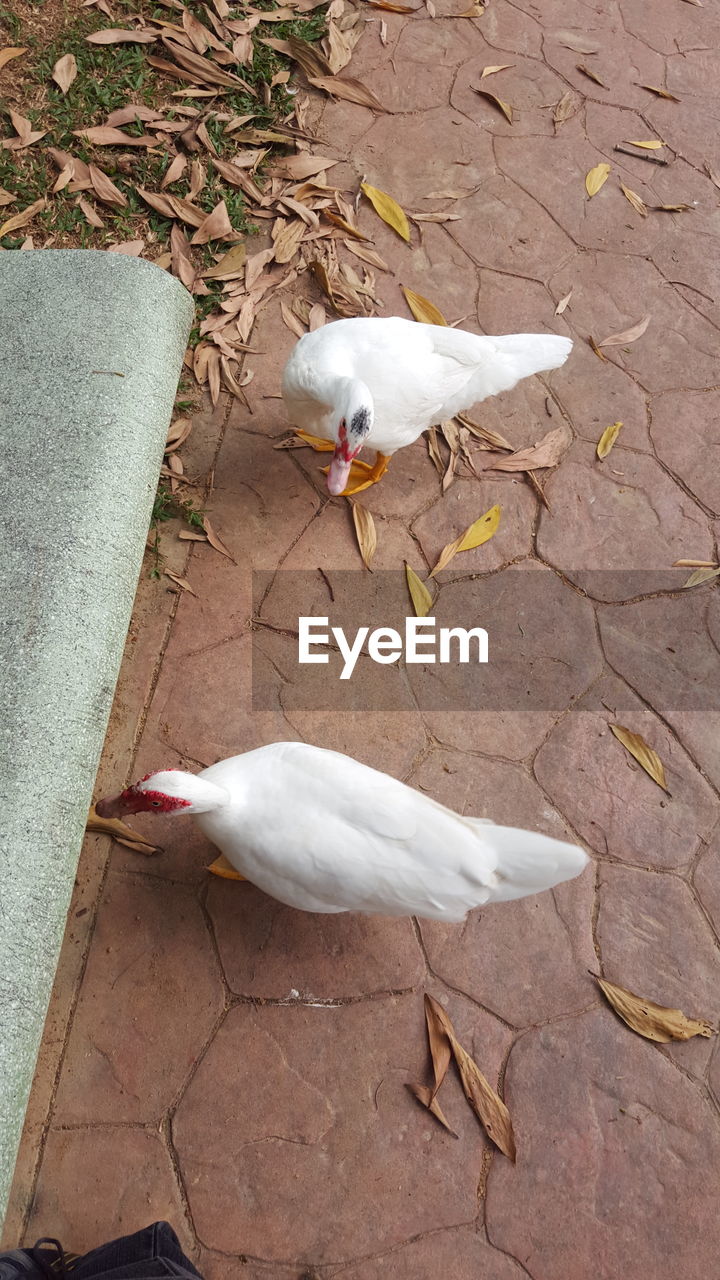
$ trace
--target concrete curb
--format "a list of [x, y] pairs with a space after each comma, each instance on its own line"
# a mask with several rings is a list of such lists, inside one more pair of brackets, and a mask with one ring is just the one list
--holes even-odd
[[0, 1225], [3, 1216], [65, 923], [84, 828], [130, 617], [169, 422], [193, 312], [192, 298], [177, 280], [146, 261], [100, 251], [49, 250], [0, 253], [0, 453], [3, 584], [0, 614], [0, 964]]

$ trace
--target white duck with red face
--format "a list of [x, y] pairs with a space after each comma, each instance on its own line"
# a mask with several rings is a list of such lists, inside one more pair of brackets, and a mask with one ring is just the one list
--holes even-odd
[[[478, 335], [449, 327], [421, 324], [398, 317], [342, 319], [301, 337], [284, 368], [282, 390], [287, 412], [292, 424], [334, 451], [327, 481], [331, 494], [353, 493], [380, 479], [392, 454], [417, 439], [423, 431], [488, 398], [510, 389], [525, 377], [562, 366], [573, 345], [567, 337], [548, 334]], [[365, 445], [377, 450], [374, 467], [355, 460]]]
[[323, 913], [351, 911], [397, 916], [410, 915], [457, 922], [475, 907], [538, 893], [580, 874], [589, 861], [582, 849], [546, 835], [495, 825], [487, 819], [462, 816], [400, 782], [339, 753], [300, 743], [276, 743], [218, 763], [196, 775], [174, 770], [153, 773], [112, 799], [98, 801], [96, 811], [102, 817], [122, 817], [143, 811], [193, 815], [200, 829], [221, 851], [239, 879], [247, 879], [280, 902], [305, 911]]

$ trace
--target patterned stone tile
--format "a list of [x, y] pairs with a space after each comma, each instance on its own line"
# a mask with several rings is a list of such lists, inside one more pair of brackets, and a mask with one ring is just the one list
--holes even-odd
[[[673, 1280], [690, 1267], [700, 1275], [712, 1270], [720, 1239], [720, 1225], [713, 1210], [720, 1190], [720, 1123], [715, 1111], [696, 1086], [650, 1043], [633, 1034], [606, 1008], [529, 1032], [514, 1045], [505, 1079], [505, 1096], [512, 1113], [518, 1147], [518, 1165], [494, 1160], [488, 1180], [487, 1225], [491, 1243], [523, 1261], [528, 1273], [546, 1280], [577, 1280], [590, 1275], [615, 1278], [629, 1267], [656, 1280]], [[668, 1195], [669, 1177], [677, 1193]]]

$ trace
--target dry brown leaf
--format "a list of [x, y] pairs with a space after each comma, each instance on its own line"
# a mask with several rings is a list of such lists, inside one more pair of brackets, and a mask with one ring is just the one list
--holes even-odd
[[650, 140], [623, 140], [625, 144], [648, 150], [660, 150], [665, 144], [660, 140], [652, 139]]
[[679, 559], [674, 562], [672, 567], [714, 568], [718, 567], [714, 561], [691, 559]]
[[0, 227], [0, 239], [15, 230], [25, 227], [39, 212], [45, 208], [47, 204], [47, 200], [43, 198], [34, 202], [24, 210], [14, 215], [3, 223]]
[[601, 87], [606, 88], [608, 87], [595, 72], [584, 64], [577, 64], [577, 70], [583, 74]]
[[231, 280], [240, 276], [244, 271], [246, 260], [246, 248], [244, 242], [239, 242], [232, 247], [212, 268], [202, 273], [205, 279]]
[[572, 93], [569, 89], [565, 93], [554, 107], [553, 116], [553, 122], [557, 126], [568, 120], [574, 113], [577, 108], [577, 104]]
[[632, 206], [641, 216], [646, 217], [648, 213], [647, 206], [641, 197], [620, 181], [620, 187], [624, 195]]
[[197, 598], [197, 594], [186, 579], [168, 568], [164, 568], [164, 574], [174, 583], [182, 589]]
[[390, 0], [369, 0], [369, 7], [381, 10], [395, 13], [408, 14], [415, 12], [413, 7], [395, 3]]
[[104, 28], [85, 37], [87, 42], [98, 45], [110, 45], [124, 43], [135, 43], [148, 44], [156, 42], [159, 37], [160, 32], [143, 29], [130, 29]]
[[338, 163], [335, 159], [322, 156], [315, 156], [305, 152], [292, 156], [284, 157], [274, 166], [272, 171], [277, 175], [287, 177], [299, 182], [326, 170]]
[[676, 103], [682, 101], [673, 94], [662, 88], [647, 84], [639, 84], [639, 86], [662, 98], [670, 100]]
[[207, 516], [203, 516], [203, 527], [209, 543], [216, 550], [234, 563], [237, 563], [231, 553], [215, 532]]
[[178, 153], [168, 167], [164, 175], [160, 185], [162, 189], [171, 184], [177, 181], [182, 177], [188, 162], [186, 154]]
[[9, 192], [0, 186], [0, 208], [16, 201], [18, 197], [16, 193]]
[[181, 540], [188, 540], [206, 543], [208, 540], [206, 535], [196, 530], [180, 530], [177, 537]]
[[166, 217], [172, 219], [177, 216], [175, 211], [170, 202], [170, 197], [148, 191], [141, 187], [137, 187], [136, 189], [141, 198], [152, 208], [157, 212]]
[[304, 336], [306, 332], [305, 327], [289, 306], [285, 301], [281, 301], [280, 305], [281, 315], [285, 324], [296, 337], [300, 338]]
[[647, 774], [665, 791], [669, 793], [663, 764], [659, 756], [646, 742], [642, 736], [620, 725], [610, 724], [609, 726], [613, 734], [640, 765]]
[[107, 175], [94, 164], [89, 164], [89, 171], [95, 194], [103, 203], [116, 208], [125, 208], [129, 205], [126, 197], [115, 185]]
[[487, 428], [483, 427], [469, 419], [465, 414], [457, 413], [457, 418], [471, 433], [474, 436], [490, 449], [508, 450], [509, 452], [513, 452], [513, 446], [499, 433]]
[[432, 302], [401, 284], [401, 289], [411, 312], [417, 322], [440, 326], [447, 326], [447, 322], [440, 311]]
[[103, 228], [105, 224], [102, 218], [94, 207], [82, 197], [78, 195], [77, 203], [90, 226], [99, 229]]
[[275, 261], [279, 264], [284, 264], [290, 262], [297, 252], [303, 239], [307, 232], [306, 224], [299, 219], [282, 225], [274, 239], [274, 253]]
[[27, 52], [27, 47], [6, 47], [0, 51], [0, 71], [12, 60]]
[[324, 76], [322, 77], [308, 77], [308, 83], [323, 90], [331, 96], [349, 101], [375, 111], [384, 112], [388, 111], [372, 92], [358, 80], [349, 78], [342, 79]]
[[503, 114], [511, 125], [513, 121], [513, 109], [509, 104], [492, 93], [484, 89], [473, 86], [475, 92], [489, 101]]
[[493, 537], [496, 532], [500, 522], [501, 508], [497, 503], [481, 517], [470, 525], [462, 534], [451, 543], [445, 546], [436, 564], [430, 574], [432, 578], [448, 565], [455, 555], [462, 551], [474, 549], [482, 545]]
[[615, 984], [596, 977], [596, 981], [614, 1010], [629, 1027], [645, 1038], [660, 1043], [667, 1043], [678, 1040], [685, 1041], [697, 1035], [708, 1038], [718, 1033], [715, 1028], [706, 1021], [687, 1017], [680, 1009], [659, 1005]]
[[356, 242], [352, 242], [345, 240], [343, 242], [347, 250], [352, 254], [367, 264], [389, 274], [393, 270], [378, 253], [367, 245]]
[[177, 223], [173, 223], [170, 232], [171, 266], [172, 274], [192, 293], [196, 282], [197, 273], [192, 258], [190, 244], [183, 230]]
[[444, 1033], [447, 1039], [458, 1069], [465, 1096], [492, 1142], [513, 1162], [517, 1156], [512, 1124], [508, 1109], [490, 1085], [472, 1058], [457, 1040], [451, 1021], [444, 1009], [433, 997], [425, 994], [426, 1011], [430, 1008], [434, 1014], [438, 1035]]
[[57, 60], [53, 68], [52, 74], [52, 78], [58, 86], [63, 94], [65, 95], [76, 78], [78, 73], [77, 63], [73, 54], [69, 53]]
[[357, 540], [361, 556], [367, 569], [371, 571], [373, 559], [377, 549], [377, 534], [372, 514], [365, 508], [356, 502], [352, 502], [351, 505], [354, 524]]
[[405, 567], [407, 583], [416, 617], [426, 617], [433, 606], [433, 598], [427, 587], [411, 567], [406, 562]]
[[485, 66], [482, 71], [480, 78], [484, 78], [515, 66], [515, 64], [500, 64], [502, 65]]
[[183, 444], [188, 437], [192, 428], [192, 419], [185, 417], [179, 417], [170, 426], [166, 440], [165, 453], [168, 453], [177, 449]]
[[[241, 87], [253, 97], [257, 96], [256, 90], [240, 77], [220, 69], [216, 63], [186, 48], [163, 35], [162, 40], [167, 50], [174, 56], [179, 67], [186, 72], [193, 81], [207, 84], [233, 88]], [[156, 65], [159, 60], [147, 58], [152, 65]], [[168, 64], [171, 68], [174, 64]]]
[[391, 196], [364, 181], [360, 185], [360, 189], [373, 206], [378, 215], [403, 239], [408, 243], [410, 242], [410, 230], [407, 218], [402, 208]]
[[446, 1118], [432, 1089], [426, 1086], [415, 1084], [407, 1081], [406, 1087], [421, 1104], [426, 1107], [453, 1137], [458, 1138], [458, 1134], [453, 1130]]
[[567, 307], [571, 299], [573, 291], [572, 287], [568, 294], [561, 299], [556, 306], [554, 314], [559, 315], [563, 314]]
[[610, 335], [597, 344], [600, 347], [611, 345], [611, 346], [618, 345], [622, 346], [634, 342], [644, 334], [647, 329], [650, 322], [650, 315], [647, 315], [633, 326], [628, 329], [618, 333]]
[[571, 443], [571, 438], [565, 427], [559, 427], [550, 431], [535, 445], [517, 451], [492, 463], [487, 469], [506, 472], [525, 471], [556, 466]]
[[605, 183], [609, 175], [611, 166], [605, 162], [601, 162], [595, 166], [586, 174], [585, 181], [586, 190], [589, 197], [596, 195]]
[[148, 135], [137, 136], [131, 135], [117, 128], [104, 126], [99, 126], [80, 130], [74, 130], [73, 134], [93, 144], [102, 146], [107, 145], [129, 147], [156, 147], [156, 139]]
[[623, 424], [621, 421], [617, 421], [603, 431], [596, 448], [597, 457], [601, 460], [608, 456], [616, 441]]
[[675, 204], [663, 204], [649, 206], [654, 211], [662, 211], [674, 213], [690, 211], [693, 211], [694, 206], [683, 202]]
[[138, 849], [149, 854], [160, 852], [159, 847], [154, 845], [142, 835], [134, 830], [118, 819], [100, 817], [96, 812], [94, 804], [90, 808], [86, 824], [86, 830], [94, 833], [105, 834], [122, 843]]
[[589, 335], [587, 340], [592, 350], [603, 362], [607, 362], [607, 358], [600, 349], [593, 336]]
[[200, 245], [205, 244], [212, 240], [222, 240], [226, 239], [234, 234], [229, 218], [225, 201], [221, 199], [208, 216], [204, 218], [191, 238], [190, 245]]
[[682, 584], [682, 588], [691, 588], [717, 578], [720, 574], [720, 567], [703, 567], [695, 570], [689, 577], [686, 582]]

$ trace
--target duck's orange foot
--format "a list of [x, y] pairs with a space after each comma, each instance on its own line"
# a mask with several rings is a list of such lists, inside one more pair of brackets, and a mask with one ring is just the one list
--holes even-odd
[[[350, 496], [358, 493], [370, 487], [379, 481], [388, 469], [390, 458], [378, 452], [374, 464], [371, 465], [358, 460], [352, 462], [347, 486], [343, 491], [341, 496]], [[327, 474], [330, 468], [323, 468], [323, 473]]]
[[333, 442], [310, 434], [300, 429], [295, 429], [295, 434], [297, 437], [316, 451], [334, 451], [335, 446]]
[[238, 872], [235, 869], [225, 857], [224, 855], [220, 855], [207, 869], [210, 873], [222, 878], [230, 879], [240, 881], [246, 881], [246, 878]]

